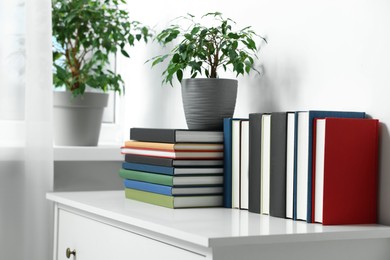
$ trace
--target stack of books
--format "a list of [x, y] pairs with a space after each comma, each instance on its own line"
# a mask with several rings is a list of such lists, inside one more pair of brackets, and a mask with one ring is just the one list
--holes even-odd
[[378, 140], [379, 120], [366, 118], [365, 112], [347, 111], [329, 111], [309, 110], [311, 111], [251, 113], [247, 119], [237, 118], [228, 118], [224, 119], [225, 175], [225, 207], [232, 208], [246, 209], [253, 212], [272, 216], [325, 224], [359, 224], [376, 223], [377, 204]]
[[175, 129], [140, 128], [130, 128], [130, 140], [126, 141], [120, 151], [126, 156], [119, 174], [124, 179], [125, 193], [126, 198], [170, 208], [213, 207], [223, 206], [223, 131], [195, 131]]

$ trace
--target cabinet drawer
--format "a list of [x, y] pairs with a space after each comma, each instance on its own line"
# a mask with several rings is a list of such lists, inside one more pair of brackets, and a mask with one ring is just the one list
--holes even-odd
[[67, 260], [66, 253], [67, 248], [76, 251], [76, 257], [71, 256], [70, 259], [79, 260], [119, 260], [142, 259], [157, 259], [161, 260], [165, 259], [169, 260], [176, 259], [196, 260], [205, 259], [205, 257], [189, 251], [146, 237], [79, 215], [60, 209], [58, 215], [58, 224], [56, 260]]

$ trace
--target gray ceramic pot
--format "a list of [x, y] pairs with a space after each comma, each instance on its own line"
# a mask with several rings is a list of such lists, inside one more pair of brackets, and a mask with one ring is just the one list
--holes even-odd
[[67, 146], [96, 146], [98, 143], [104, 109], [107, 105], [109, 95], [105, 93], [84, 93], [84, 95], [74, 98], [70, 92], [54, 92], [53, 100], [54, 110], [54, 142], [56, 145]]
[[182, 97], [184, 109], [187, 125], [190, 130], [223, 130], [223, 118], [233, 117], [236, 101], [238, 80], [232, 79], [199, 78], [198, 78], [182, 79]]

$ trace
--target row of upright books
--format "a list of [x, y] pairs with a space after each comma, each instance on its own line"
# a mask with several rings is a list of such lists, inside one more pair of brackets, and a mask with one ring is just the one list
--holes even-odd
[[130, 128], [130, 140], [126, 141], [120, 151], [126, 156], [118, 175], [123, 178], [126, 198], [132, 199], [169, 208], [212, 207], [223, 206], [223, 133], [219, 131], [194, 131], [170, 129], [144, 128]]
[[366, 118], [365, 112], [323, 111], [301, 111], [297, 112], [249, 113], [249, 119], [228, 118], [224, 119], [224, 141], [225, 149], [224, 166], [225, 186], [224, 207], [246, 209], [251, 212], [292, 219], [327, 224], [351, 224], [376, 223], [377, 205], [378, 126], [378, 120]]

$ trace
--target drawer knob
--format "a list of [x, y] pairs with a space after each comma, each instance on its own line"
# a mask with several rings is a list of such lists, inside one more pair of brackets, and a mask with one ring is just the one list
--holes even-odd
[[72, 255], [75, 256], [76, 256], [76, 251], [74, 250], [69, 249], [71, 248], [67, 248], [66, 251], [66, 257], [69, 259]]

